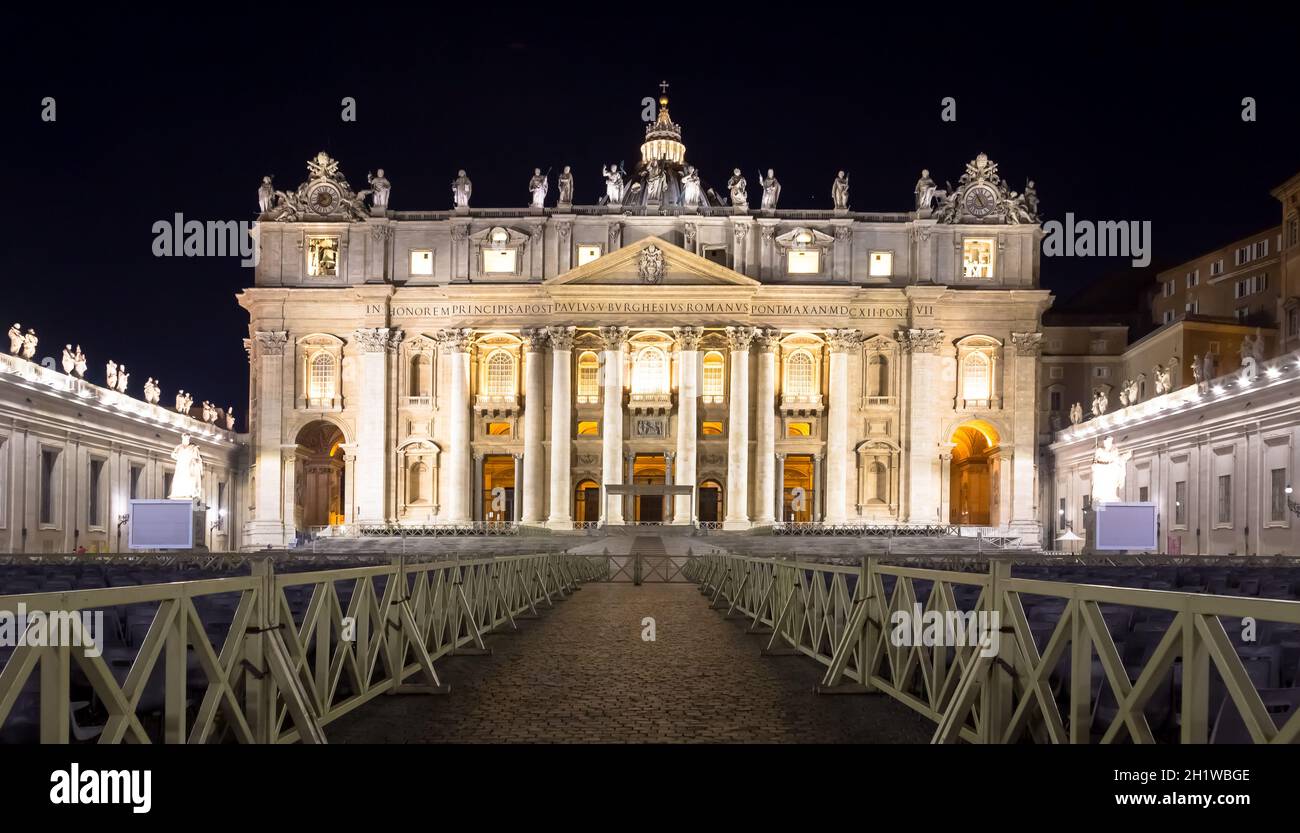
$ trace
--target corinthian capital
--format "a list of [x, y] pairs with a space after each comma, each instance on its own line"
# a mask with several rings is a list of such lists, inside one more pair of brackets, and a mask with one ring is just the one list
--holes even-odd
[[1018, 355], [1027, 356], [1036, 356], [1040, 354], [1041, 348], [1042, 332], [1031, 332], [1015, 333], [1014, 331], [1011, 335], [1011, 340], [1017, 351]]
[[554, 350], [559, 351], [572, 351], [576, 329], [574, 326], [549, 326], [547, 329], [549, 339]]
[[905, 328], [899, 330], [898, 341], [906, 353], [937, 353], [943, 338], [943, 331], [939, 329], [917, 328]]
[[523, 346], [526, 353], [536, 353], [544, 350], [549, 339], [548, 330], [543, 327], [537, 327], [533, 328], [524, 328], [521, 332], [521, 337], [523, 342]]
[[288, 338], [288, 331], [257, 331], [255, 335], [257, 354], [263, 356], [276, 356], [283, 355]]
[[830, 329], [825, 332], [826, 340], [832, 352], [839, 353], [846, 353], [856, 349], [861, 346], [862, 335], [860, 331], [855, 329]]
[[404, 334], [401, 330], [395, 330], [385, 327], [380, 328], [365, 328], [357, 329], [354, 333], [354, 338], [363, 351], [369, 353], [381, 352], [394, 349], [400, 342]]
[[469, 353], [472, 340], [472, 330], [467, 328], [459, 329], [443, 329], [438, 331], [436, 338], [444, 353]]
[[780, 336], [780, 330], [771, 328], [759, 328], [755, 330], [754, 337], [756, 345], [760, 352], [774, 352], [779, 344]]
[[747, 326], [742, 326], [738, 327], [726, 327], [725, 330], [731, 352], [746, 352], [750, 349], [755, 333], [755, 328]]
[[673, 333], [677, 342], [678, 349], [685, 352], [698, 350], [703, 334], [703, 328], [699, 327], [673, 327]]
[[615, 351], [620, 350], [628, 338], [628, 327], [606, 326], [599, 328], [600, 335], [604, 342], [606, 350]]

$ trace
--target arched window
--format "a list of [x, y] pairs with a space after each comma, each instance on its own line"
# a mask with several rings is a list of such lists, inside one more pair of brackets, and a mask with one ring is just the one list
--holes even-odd
[[429, 355], [420, 353], [413, 355], [410, 364], [410, 368], [408, 392], [408, 396], [413, 397], [431, 396], [431, 360]]
[[492, 396], [507, 396], [515, 394], [515, 384], [514, 359], [506, 350], [497, 350], [490, 354], [487, 361], [486, 384], [486, 394]]
[[722, 353], [715, 351], [710, 351], [703, 357], [702, 394], [706, 401], [721, 402], [724, 396], [724, 359]]
[[599, 359], [595, 352], [585, 351], [578, 357], [577, 392], [580, 402], [596, 402], [599, 397]]
[[884, 397], [889, 396], [889, 366], [887, 357], [879, 353], [873, 353], [868, 357], [867, 364], [866, 395], [872, 397]]
[[335, 365], [333, 356], [328, 353], [319, 352], [310, 360], [309, 387], [309, 398], [313, 400], [332, 400], [335, 396]]
[[963, 398], [967, 400], [987, 400], [991, 398], [991, 384], [990, 361], [988, 356], [981, 352], [971, 352], [966, 356], [963, 371]]
[[800, 350], [790, 354], [785, 363], [785, 394], [791, 396], [812, 396], [815, 392], [815, 384], [814, 363], [812, 355], [808, 351]]
[[634, 362], [632, 376], [632, 394], [662, 394], [668, 392], [667, 375], [667, 363], [664, 351], [659, 347], [647, 346], [638, 351]]

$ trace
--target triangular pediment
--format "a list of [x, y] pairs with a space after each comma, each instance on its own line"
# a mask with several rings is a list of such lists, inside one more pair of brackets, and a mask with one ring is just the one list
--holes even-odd
[[655, 236], [648, 236], [546, 281], [546, 285], [625, 285], [652, 288], [656, 286], [733, 286], [758, 287], [761, 283]]

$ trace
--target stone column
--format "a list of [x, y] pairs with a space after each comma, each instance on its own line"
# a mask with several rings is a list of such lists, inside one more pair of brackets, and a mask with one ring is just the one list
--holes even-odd
[[[627, 523], [632, 523], [636, 521], [636, 501], [635, 496], [629, 494], [624, 496], [621, 502], [623, 506], [624, 518]], [[624, 453], [625, 465], [625, 475], [623, 483], [634, 484], [635, 452], [629, 451]]]
[[[623, 390], [622, 371], [623, 367], [622, 350], [627, 337], [627, 327], [600, 327], [600, 333], [605, 343], [602, 359], [603, 401], [602, 440], [602, 487], [623, 483], [623, 409], [622, 396]], [[624, 523], [623, 501], [610, 499], [609, 494], [603, 491], [601, 517], [605, 525], [620, 525]]]
[[516, 465], [516, 506], [522, 510], [516, 513], [521, 523], [540, 526], [543, 522], [543, 498], [545, 411], [545, 377], [544, 352], [548, 338], [545, 328], [534, 328], [523, 331], [525, 359], [524, 444], [524, 466]]
[[513, 454], [514, 472], [514, 498], [512, 502], [512, 512], [511, 517], [506, 520], [516, 523], [520, 523], [522, 517], [521, 490], [525, 477], [523, 469], [523, 463], [524, 455], [520, 454]]
[[473, 477], [470, 491], [471, 511], [471, 519], [475, 521], [486, 521], [483, 511], [484, 465], [484, 455], [480, 453], [473, 453]]
[[471, 518], [470, 510], [469, 461], [471, 449], [471, 435], [469, 413], [469, 379], [468, 356], [471, 344], [471, 331], [467, 329], [440, 330], [438, 340], [449, 363], [449, 383], [445, 406], [440, 402], [440, 409], [446, 408], [448, 424], [448, 447], [445, 452], [444, 481], [443, 494], [444, 520], [449, 523], [468, 523]]
[[571, 529], [573, 525], [570, 480], [572, 444], [572, 376], [571, 355], [575, 332], [572, 326], [550, 326], [547, 331], [552, 347], [552, 363], [550, 487], [550, 510], [547, 526], [553, 529]]
[[756, 332], [755, 337], [758, 348], [757, 389], [754, 406], [756, 447], [755, 455], [756, 525], [769, 526], [779, 519], [776, 514], [775, 440], [776, 428], [775, 405], [776, 351], [779, 341], [779, 330], [764, 329]]
[[937, 329], [910, 328], [899, 331], [899, 341], [908, 357], [908, 400], [906, 407], [908, 435], [907, 454], [907, 506], [906, 521], [916, 523], [934, 523], [940, 520], [937, 510], [940, 505], [938, 459], [939, 443], [945, 439], [938, 436], [936, 391], [941, 383], [941, 362], [938, 354], [944, 331]]
[[[679, 377], [676, 459], [678, 469], [675, 475], [678, 483], [695, 486], [696, 481], [697, 445], [697, 424], [699, 355], [698, 350], [703, 331], [700, 327], [674, 328], [678, 349]], [[674, 497], [673, 522], [677, 524], [689, 524], [693, 515], [691, 494]]]
[[[675, 474], [674, 467], [675, 453], [672, 451], [664, 451], [665, 467], [665, 485], [670, 486], [675, 485]], [[675, 505], [675, 500], [670, 496], [665, 496], [663, 503], [663, 521], [670, 524], [673, 520]]]
[[1035, 502], [1037, 494], [1036, 459], [1036, 425], [1038, 385], [1037, 376], [1042, 336], [1040, 332], [1011, 333], [1011, 341], [1016, 350], [1012, 396], [1012, 416], [1014, 428], [1013, 451], [1011, 465], [1011, 502], [1010, 525], [1026, 545], [1040, 543], [1042, 531], [1040, 521], [1035, 511]]
[[342, 497], [344, 502], [344, 522], [350, 524], [356, 522], [355, 473], [357, 459], [354, 447], [344, 448], [344, 463], [345, 493]]
[[728, 463], [727, 506], [724, 529], [748, 529], [750, 525], [748, 513], [749, 403], [749, 352], [754, 335], [753, 327], [726, 327], [730, 350], [730, 372], [728, 438]]
[[357, 432], [356, 495], [359, 523], [384, 523], [389, 515], [388, 464], [387, 433], [389, 402], [390, 357], [402, 338], [402, 331], [382, 327], [357, 329], [353, 336], [358, 349], [359, 377], [357, 404]]
[[282, 448], [282, 463], [283, 481], [282, 494], [283, 498], [284, 540], [282, 545], [286, 545], [294, 539], [297, 531], [296, 502], [297, 459], [295, 445], [287, 445]]
[[786, 455], [778, 452], [775, 456], [775, 479], [776, 485], [774, 497], [774, 510], [776, 521], [780, 523], [785, 521], [784, 512], [784, 472]]
[[825, 484], [823, 476], [823, 455], [816, 453], [813, 457], [813, 479], [814, 503], [812, 517], [812, 522], [824, 522], [824, 510]]
[[[286, 401], [291, 402], [295, 392], [285, 389], [285, 367], [288, 336], [286, 331], [257, 331], [251, 341], [253, 382], [257, 390], [257, 402], [250, 426], [253, 437], [252, 462], [255, 467], [254, 511], [244, 534], [244, 544], [251, 548], [284, 546], [284, 524], [286, 520], [280, 498], [283, 478], [282, 465], [282, 410]], [[141, 497], [154, 496], [142, 484]], [[17, 523], [19, 529], [25, 523]]]
[[827, 450], [825, 516], [825, 523], [842, 524], [847, 521], [847, 486], [849, 467], [848, 429], [850, 407], [848, 361], [850, 352], [859, 348], [862, 334], [856, 330], [828, 330], [826, 336], [830, 351], [828, 389], [829, 399], [827, 417]]

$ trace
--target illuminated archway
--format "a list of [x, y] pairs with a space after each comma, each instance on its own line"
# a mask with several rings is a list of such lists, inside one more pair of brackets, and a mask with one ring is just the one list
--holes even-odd
[[997, 525], [999, 516], [1000, 438], [996, 428], [985, 420], [970, 420], [958, 426], [949, 439], [953, 445], [949, 474], [949, 523], [982, 526]]
[[296, 435], [295, 507], [296, 513], [295, 526], [301, 529], [345, 523], [343, 500], [345, 470], [344, 453], [341, 447], [345, 440], [343, 433], [332, 423], [322, 420], [308, 423]]

